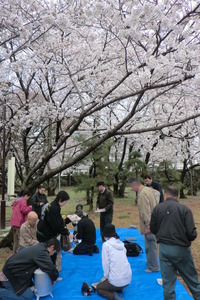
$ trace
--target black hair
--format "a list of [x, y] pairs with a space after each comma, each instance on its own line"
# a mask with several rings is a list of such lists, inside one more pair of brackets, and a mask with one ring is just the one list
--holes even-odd
[[151, 179], [153, 178], [149, 175], [148, 174], [144, 175], [143, 179]]
[[105, 185], [104, 181], [99, 181], [98, 183], [97, 181], [96, 187], [98, 187], [102, 185], [102, 186], [106, 186]]
[[52, 238], [46, 241], [47, 248], [53, 245], [54, 246], [54, 250], [56, 250], [58, 252], [60, 248], [60, 245], [58, 240], [56, 239], [58, 238]]
[[57, 195], [55, 200], [57, 201], [55, 202], [63, 202], [69, 200], [70, 198], [67, 192], [63, 191], [59, 191]]
[[76, 211], [79, 207], [82, 211], [83, 209], [83, 205], [81, 204], [79, 204], [76, 206]]
[[173, 186], [169, 186], [165, 187], [165, 193], [169, 195], [170, 196], [174, 197], [178, 197], [178, 191], [177, 187]]
[[42, 188], [46, 189], [44, 185], [42, 184], [41, 183], [38, 187], [38, 189], [42, 189]]
[[26, 195], [30, 196], [30, 194], [31, 194], [29, 190], [23, 190], [20, 194], [20, 196], [25, 196]]

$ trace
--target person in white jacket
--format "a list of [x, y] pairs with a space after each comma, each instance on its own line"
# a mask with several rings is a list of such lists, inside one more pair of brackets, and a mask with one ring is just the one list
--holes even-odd
[[112, 224], [106, 224], [103, 231], [103, 236], [105, 237], [105, 241], [102, 248], [102, 264], [103, 268], [104, 276], [101, 280], [97, 285], [97, 290], [98, 294], [105, 298], [109, 300], [117, 300], [124, 299], [119, 297], [118, 292], [123, 293], [123, 288], [129, 285], [131, 281], [132, 277], [132, 271], [126, 255], [126, 248], [124, 247], [124, 243], [120, 241], [118, 236], [115, 230], [115, 226]]

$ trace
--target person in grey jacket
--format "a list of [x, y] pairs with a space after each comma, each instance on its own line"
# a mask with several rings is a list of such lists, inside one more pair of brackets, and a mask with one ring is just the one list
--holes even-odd
[[130, 284], [132, 277], [132, 271], [126, 255], [126, 249], [123, 242], [120, 241], [117, 234], [115, 230], [115, 226], [112, 224], [107, 224], [104, 228], [103, 233], [106, 241], [103, 243], [102, 250], [102, 264], [103, 268], [104, 276], [101, 280], [97, 285], [97, 292], [103, 297], [109, 300], [120, 300], [124, 299], [120, 297], [117, 292], [123, 293], [123, 288]]
[[165, 188], [165, 195], [164, 193], [165, 202], [158, 204], [153, 210], [150, 223], [150, 231], [155, 234], [159, 245], [159, 252], [161, 272], [163, 283], [163, 288], [164, 300], [174, 300], [176, 296], [174, 290], [177, 277], [177, 270], [192, 293], [194, 299], [200, 299], [200, 284], [198, 280], [198, 275], [192, 258], [190, 246], [192, 241], [197, 237], [197, 233], [194, 222], [193, 216], [191, 210], [186, 206], [178, 202], [178, 188], [171, 186]]
[[36, 245], [26, 248], [16, 253], [7, 260], [0, 275], [0, 280], [2, 284], [2, 288], [0, 288], [0, 300], [32, 300], [34, 295], [33, 291], [30, 288], [31, 281], [35, 270], [39, 268], [44, 272], [48, 274], [51, 280], [53, 285], [58, 277], [58, 273], [55, 266], [50, 257], [59, 249], [59, 244], [58, 239], [54, 238], [44, 243], [40, 243]]

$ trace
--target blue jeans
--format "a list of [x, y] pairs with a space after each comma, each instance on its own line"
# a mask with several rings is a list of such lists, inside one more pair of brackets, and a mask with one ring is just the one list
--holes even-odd
[[5, 288], [6, 289], [2, 288], [0, 290], [0, 300], [32, 300], [34, 296], [34, 294], [31, 290], [30, 288], [26, 289], [23, 294], [22, 294], [19, 296], [16, 295], [15, 291], [9, 281], [5, 281], [3, 282], [2, 282]]

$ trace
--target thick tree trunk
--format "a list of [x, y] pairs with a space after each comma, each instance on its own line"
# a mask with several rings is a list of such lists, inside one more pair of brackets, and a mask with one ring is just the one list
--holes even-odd
[[12, 251], [13, 247], [13, 233], [12, 228], [11, 228], [7, 235], [0, 241], [0, 248], [2, 248], [9, 247]]

